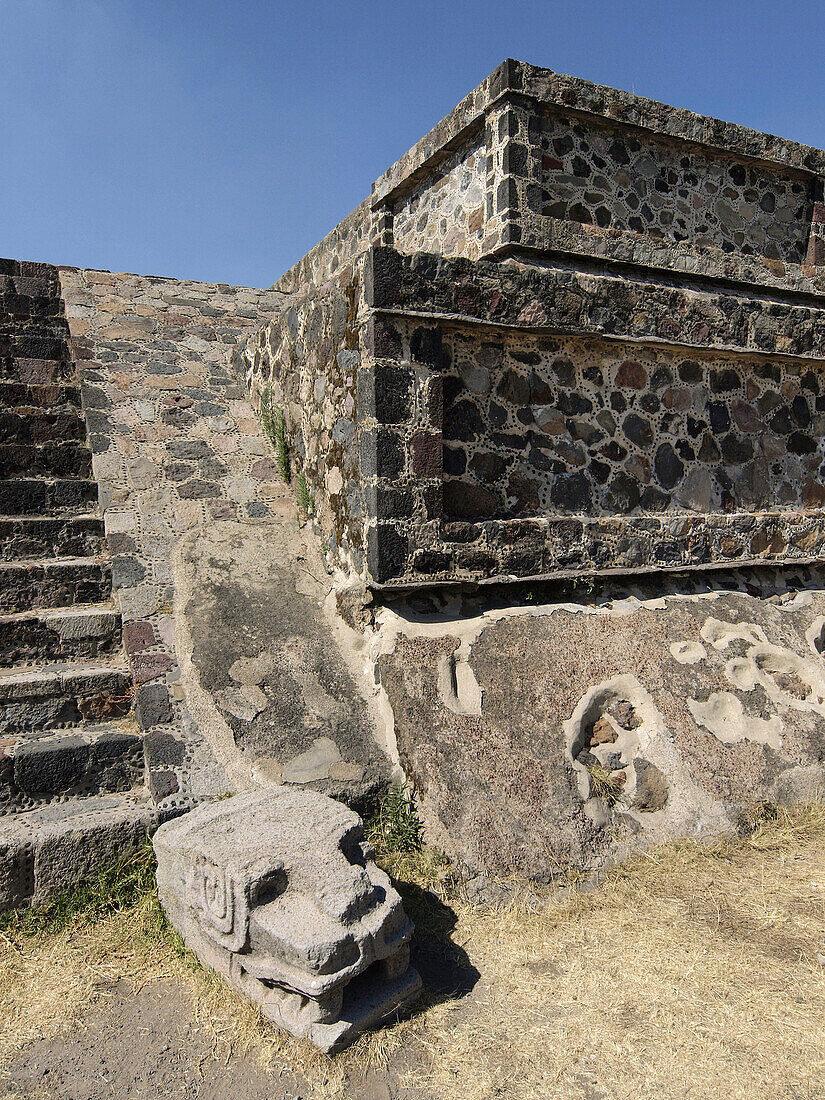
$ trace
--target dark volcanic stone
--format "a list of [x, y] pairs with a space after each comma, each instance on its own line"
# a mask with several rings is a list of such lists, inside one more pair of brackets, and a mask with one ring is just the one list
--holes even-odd
[[516, 405], [526, 405], [530, 400], [530, 383], [526, 377], [508, 368], [498, 385], [497, 393], [502, 399]]
[[629, 413], [622, 423], [622, 428], [627, 438], [641, 448], [647, 448], [652, 444], [654, 437], [653, 429], [648, 421], [636, 413]]
[[800, 428], [805, 429], [809, 427], [811, 420], [810, 410], [807, 401], [803, 395], [799, 394], [793, 399], [792, 406], [792, 413], [795, 421]]
[[580, 472], [575, 474], [555, 478], [551, 492], [551, 502], [557, 508], [569, 511], [586, 511], [590, 508], [592, 500], [592, 485], [586, 473]]
[[459, 401], [446, 410], [444, 416], [444, 437], [451, 440], [471, 441], [476, 439], [484, 430], [484, 421], [478, 406], [472, 401], [466, 398]]
[[89, 745], [77, 736], [67, 736], [43, 743], [39, 742], [23, 743], [17, 747], [14, 759], [14, 782], [20, 791], [31, 794], [56, 794], [66, 790], [78, 782], [85, 772], [90, 754]]
[[753, 455], [753, 445], [750, 440], [739, 437], [733, 433], [730, 433], [722, 439], [722, 455], [725, 461], [732, 464], [740, 464], [749, 461]]
[[559, 358], [554, 360], [551, 366], [553, 371], [561, 385], [566, 386], [572, 386], [575, 382], [575, 368], [573, 364], [569, 359]]
[[168, 724], [172, 719], [172, 710], [168, 691], [165, 684], [148, 684], [139, 688], [136, 695], [136, 717], [141, 729], [147, 730], [157, 725]]
[[666, 443], [657, 448], [654, 465], [657, 478], [662, 486], [668, 490], [674, 488], [681, 478], [684, 472], [683, 464], [670, 444]]
[[812, 437], [802, 432], [793, 431], [788, 438], [788, 448], [791, 453], [802, 455], [813, 453], [817, 448], [817, 443]]
[[522, 471], [517, 470], [512, 472], [508, 480], [507, 490], [509, 496], [515, 498], [516, 504], [514, 511], [534, 513], [540, 506], [540, 484]]
[[475, 477], [484, 482], [497, 482], [503, 475], [506, 468], [505, 460], [500, 455], [489, 453], [479, 453], [474, 456], [470, 464], [470, 470]]
[[703, 378], [703, 370], [699, 363], [692, 360], [685, 360], [680, 365], [678, 371], [680, 380], [687, 384], [697, 384], [701, 382]]
[[699, 453], [699, 460], [706, 463], [714, 463], [718, 462], [721, 456], [718, 446], [712, 435], [706, 432], [703, 437]]
[[772, 416], [769, 423], [771, 429], [778, 434], [786, 435], [794, 429], [794, 423], [791, 417], [791, 413], [788, 408], [783, 406]]
[[446, 474], [455, 476], [459, 476], [465, 472], [467, 465], [467, 456], [463, 449], [444, 446], [443, 451], [443, 469]]
[[735, 370], [725, 369], [720, 371], [711, 371], [710, 378], [710, 387], [712, 392], [717, 393], [731, 392], [739, 388], [741, 384], [741, 379]]
[[402, 574], [406, 571], [409, 548], [407, 536], [392, 523], [380, 523], [370, 529], [368, 539], [368, 551], [371, 570], [377, 581], [383, 582]]
[[619, 474], [609, 483], [605, 496], [605, 507], [622, 514], [632, 511], [639, 503], [641, 496], [641, 488], [638, 482], [626, 474]]
[[616, 375], [615, 384], [620, 388], [627, 388], [639, 390], [643, 389], [647, 383], [647, 372], [641, 364], [631, 360], [627, 360], [622, 363]]
[[587, 414], [592, 412], [593, 405], [590, 399], [575, 393], [561, 393], [558, 398], [558, 409], [566, 416], [575, 416]]
[[707, 406], [707, 411], [710, 424], [712, 431], [716, 434], [721, 434], [729, 429], [730, 425], [730, 415], [727, 406], [720, 402], [709, 402]]
[[411, 399], [413, 380], [412, 369], [395, 364], [378, 363], [375, 368], [375, 393], [374, 398], [376, 419], [381, 423], [398, 423], [407, 420], [411, 411]]
[[448, 481], [444, 483], [443, 500], [445, 515], [456, 519], [476, 519], [489, 517], [499, 514], [504, 506], [501, 495], [481, 485], [460, 481]]
[[645, 511], [658, 512], [665, 511], [671, 503], [671, 498], [669, 494], [663, 492], [654, 486], [650, 485], [645, 487], [640, 500], [640, 505]]

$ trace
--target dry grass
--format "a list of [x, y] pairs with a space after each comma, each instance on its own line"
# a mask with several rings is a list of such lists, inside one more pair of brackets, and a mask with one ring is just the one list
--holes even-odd
[[417, 1039], [427, 1050], [430, 1065], [423, 1077], [435, 1095], [451, 1100], [548, 1097], [671, 1098], [789, 1098], [808, 1100], [825, 1096], [825, 965], [825, 880], [825, 809], [818, 807], [765, 822], [747, 839], [710, 846], [687, 842], [656, 850], [615, 871], [599, 890], [534, 910], [518, 904], [486, 914], [460, 909], [456, 932], [483, 976], [468, 1007], [446, 1003], [433, 1009]]
[[658, 849], [613, 872], [599, 889], [533, 908], [521, 902], [487, 912], [449, 899], [453, 919], [419, 887], [445, 891], [443, 864], [416, 853], [392, 856], [391, 871], [411, 885], [405, 891], [422, 930], [432, 941], [448, 936], [465, 950], [482, 977], [466, 998], [429, 1000], [417, 1014], [364, 1039], [333, 1061], [268, 1029], [253, 1010], [190, 960], [172, 936], [160, 930], [151, 896], [129, 910], [58, 932], [0, 938], [0, 1066], [35, 1039], [72, 1026], [103, 985], [125, 976], [136, 985], [172, 977], [191, 1001], [193, 1015], [213, 1035], [214, 1056], [224, 1061], [240, 1050], [256, 1049], [263, 1060], [286, 1066], [308, 1080], [307, 1098], [358, 1096], [353, 1084], [368, 1067], [385, 1067], [411, 1089], [445, 1100], [555, 1098], [661, 1100], [821, 1100], [825, 1092], [825, 810], [820, 806], [767, 820], [747, 838], [708, 846], [689, 842]]

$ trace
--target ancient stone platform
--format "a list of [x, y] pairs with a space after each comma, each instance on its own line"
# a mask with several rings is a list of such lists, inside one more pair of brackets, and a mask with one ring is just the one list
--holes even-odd
[[573, 575], [817, 560], [824, 550], [823, 420], [825, 152], [515, 61], [506, 61], [373, 185], [370, 197], [275, 285], [290, 298], [280, 315], [240, 345], [239, 357], [255, 404], [265, 391], [284, 411], [298, 466], [313, 494], [329, 561], [377, 588]]
[[[655, 839], [735, 828], [756, 802], [821, 796], [821, 568], [825, 544], [825, 152], [508, 59], [373, 185], [368, 198], [268, 291], [63, 268], [45, 296], [33, 285], [42, 272], [15, 267], [4, 284], [3, 405], [0, 592], [7, 601], [4, 650], [12, 664], [39, 654], [51, 667], [0, 678], [3, 713], [18, 740], [37, 741], [42, 724], [79, 725], [132, 692], [153, 815], [179, 814], [216, 794], [274, 780], [370, 806], [393, 767], [402, 766], [420, 798], [429, 837], [462, 864], [470, 893], [494, 897], [503, 879], [546, 882], [563, 870], [585, 875]], [[128, 736], [110, 743], [92, 726], [61, 737], [60, 769], [45, 750], [13, 752], [17, 789], [48, 772], [67, 798], [138, 777]], [[632, 575], [645, 589], [593, 605], [589, 587]], [[291, 473], [290, 485], [280, 480], [276, 451], [257, 419], [266, 410]], [[575, 582], [569, 604], [524, 607], [564, 581]], [[59, 316], [59, 352], [46, 329]]]

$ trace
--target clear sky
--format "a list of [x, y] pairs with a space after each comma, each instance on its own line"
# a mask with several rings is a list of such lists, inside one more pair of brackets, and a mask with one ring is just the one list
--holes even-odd
[[0, 256], [267, 287], [367, 195], [372, 182], [508, 55], [825, 148], [825, 0], [406, 0], [51, 0], [0, 0]]

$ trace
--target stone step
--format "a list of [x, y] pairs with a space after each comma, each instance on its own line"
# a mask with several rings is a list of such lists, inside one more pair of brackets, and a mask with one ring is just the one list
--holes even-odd
[[142, 739], [133, 722], [127, 721], [84, 726], [71, 731], [45, 731], [36, 735], [7, 735], [0, 738], [0, 808], [8, 813], [32, 808], [35, 804], [61, 797], [83, 798], [107, 792], [126, 792], [143, 785], [145, 777]]
[[79, 441], [86, 442], [86, 425], [82, 413], [76, 408], [60, 410], [49, 410], [31, 409], [8, 411], [0, 409], [0, 445], [16, 444], [35, 445], [51, 442]]
[[24, 559], [68, 557], [86, 557], [100, 554], [105, 546], [104, 522], [101, 517], [89, 513], [60, 516], [0, 516], [0, 561], [17, 561]]
[[12, 409], [26, 412], [37, 409], [66, 410], [73, 408], [80, 408], [81, 403], [80, 386], [71, 384], [53, 383], [36, 384], [18, 381], [0, 380], [0, 409]]
[[45, 661], [86, 660], [117, 651], [121, 645], [122, 631], [120, 614], [111, 604], [91, 606], [30, 611], [0, 615], [0, 666], [41, 664]]
[[79, 557], [46, 559], [38, 561], [0, 561], [0, 612], [24, 611], [28, 609], [67, 607], [78, 604], [94, 604], [108, 599], [111, 594], [112, 582], [111, 563], [100, 559]]
[[0, 515], [9, 516], [51, 514], [56, 512], [71, 513], [87, 512], [98, 505], [98, 488], [96, 482], [90, 478], [18, 478], [0, 481]]
[[28, 385], [76, 384], [76, 373], [74, 363], [66, 357], [48, 358], [3, 355], [3, 338], [0, 336], [0, 380]]
[[160, 815], [144, 790], [138, 789], [127, 793], [100, 795], [43, 805], [28, 811], [11, 813], [0, 818], [0, 910], [25, 905], [42, 905], [53, 895], [96, 877], [102, 869], [141, 846], [157, 825]]
[[[22, 320], [28, 323], [63, 318], [63, 307], [59, 298], [44, 293], [19, 293], [10, 288], [10, 292], [0, 293], [0, 328], [11, 328], [10, 322], [18, 322]], [[42, 290], [43, 286], [31, 286], [32, 291]]]
[[59, 477], [87, 478], [91, 476], [91, 452], [85, 443], [57, 441], [39, 444], [0, 444], [0, 470], [6, 478], [36, 475]]
[[[39, 326], [39, 330], [19, 332], [19, 322], [10, 322], [4, 326], [0, 321], [0, 358], [10, 367], [8, 376], [26, 380], [19, 371], [21, 366], [26, 370], [26, 364], [33, 360], [53, 364], [52, 373], [59, 371], [62, 377], [73, 378], [75, 373], [68, 351], [68, 332], [54, 332], [55, 325]], [[54, 377], [38, 379], [44, 381], [55, 381], [60, 379]]]
[[80, 725], [84, 722], [101, 722], [123, 717], [130, 712], [133, 702], [132, 676], [126, 667], [112, 663], [64, 663], [22, 667], [0, 668], [0, 736]]

